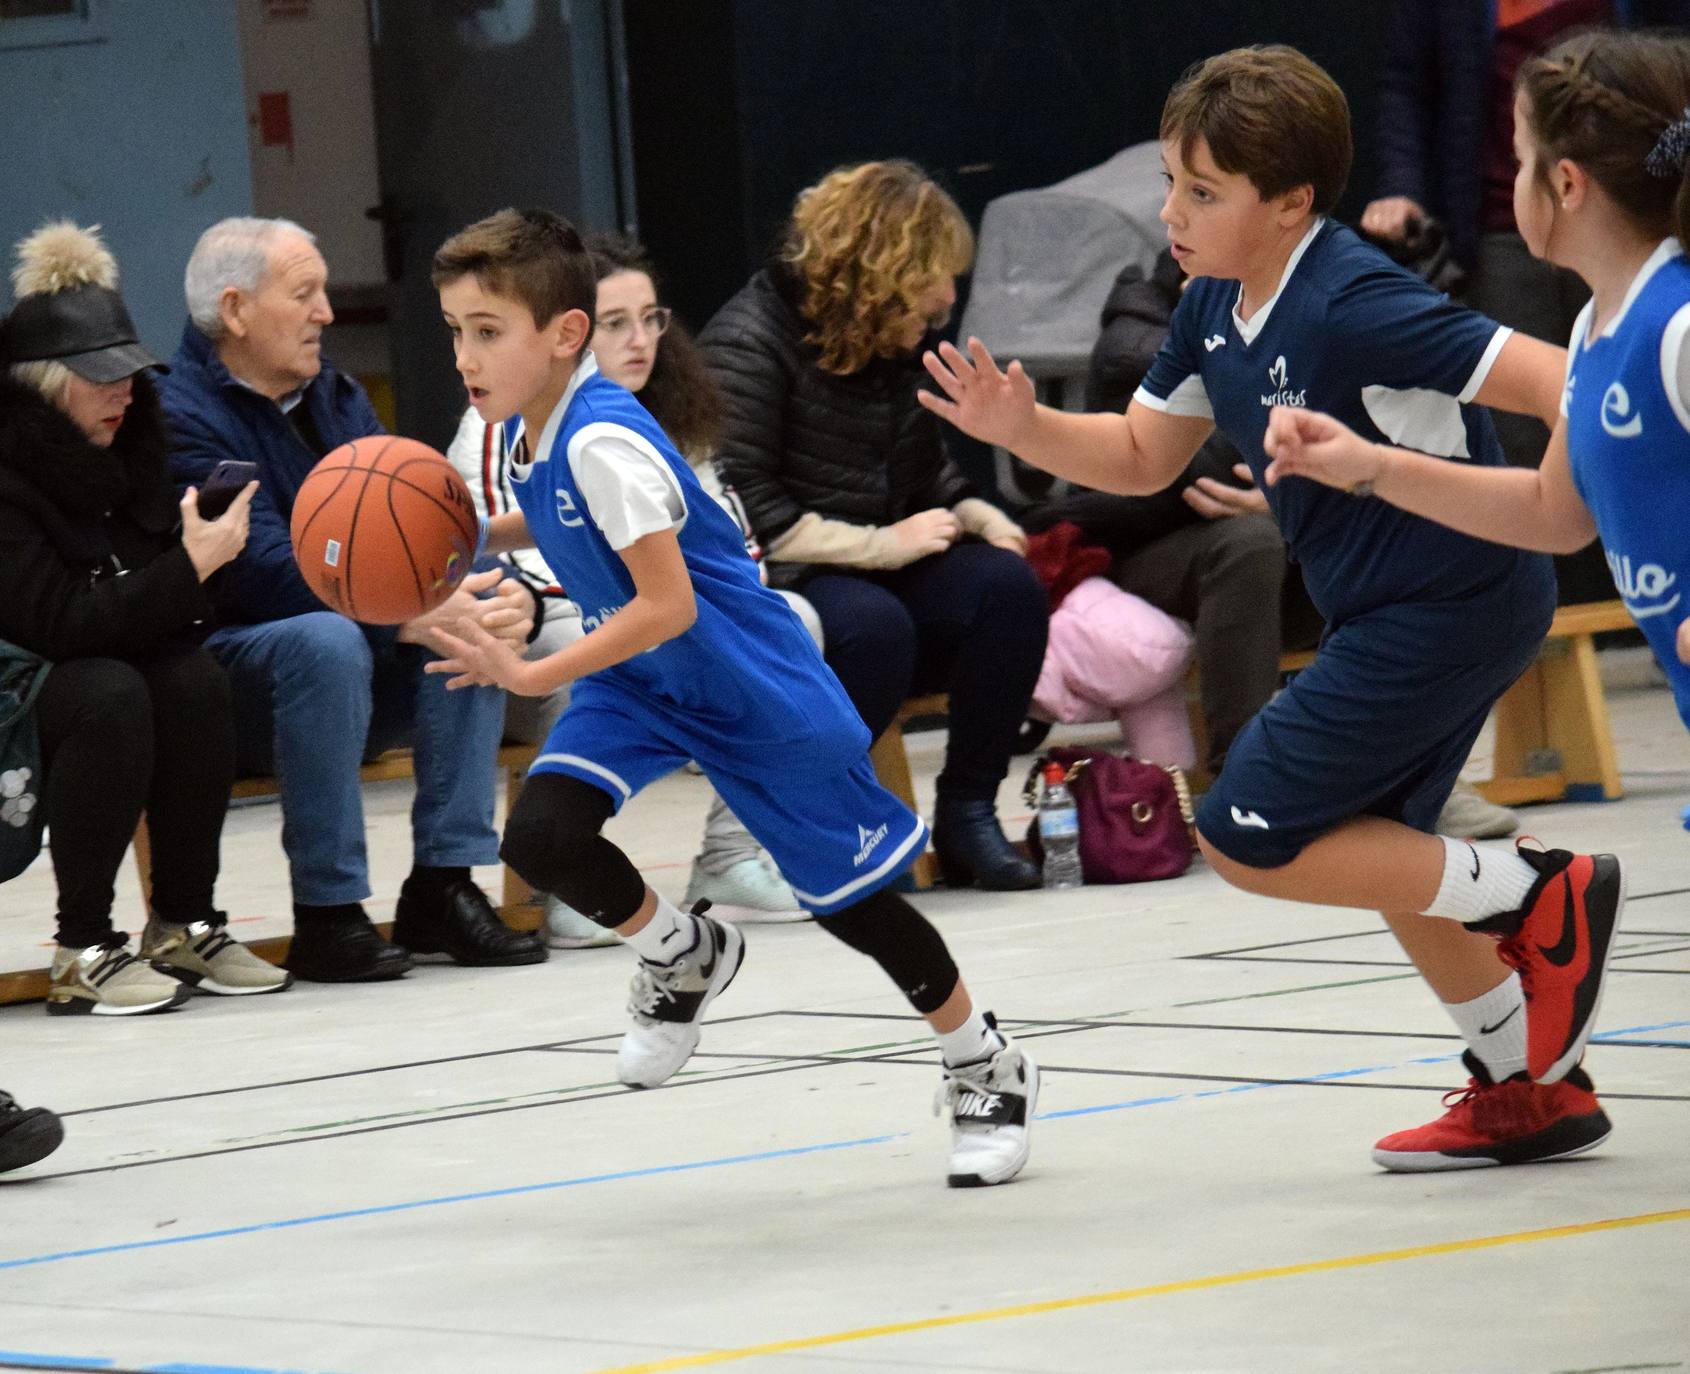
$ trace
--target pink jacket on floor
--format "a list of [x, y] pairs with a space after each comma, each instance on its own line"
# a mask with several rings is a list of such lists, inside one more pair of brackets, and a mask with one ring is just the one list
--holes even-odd
[[1074, 586], [1051, 616], [1047, 651], [1033, 697], [1033, 714], [1043, 719], [1071, 724], [1119, 719], [1132, 753], [1155, 762], [1190, 767], [1196, 754], [1185, 706], [1183, 682], [1195, 642], [1188, 626], [1100, 577], [1091, 577]]

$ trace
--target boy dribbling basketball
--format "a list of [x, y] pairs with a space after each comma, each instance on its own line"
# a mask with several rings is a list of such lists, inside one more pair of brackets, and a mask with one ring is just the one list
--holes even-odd
[[1489, 466], [1504, 462], [1484, 405], [1556, 418], [1563, 354], [1455, 305], [1326, 217], [1345, 185], [1352, 157], [1347, 102], [1328, 74], [1293, 48], [1265, 47], [1226, 52], [1193, 67], [1168, 96], [1161, 125], [1167, 194], [1162, 212], [1174, 253], [1193, 280], [1173, 315], [1169, 338], [1125, 415], [1073, 415], [1038, 406], [1019, 363], [1003, 373], [976, 339], [926, 358], [941, 395], [923, 393], [928, 408], [1041, 468], [1103, 490], [1149, 494], [1172, 480], [1218, 426], [1249, 462], [1329, 628], [1316, 659], [1241, 732], [1197, 818], [1209, 863], [1236, 887], [1291, 900], [1379, 910], [1466, 1039], [1470, 1085], [1441, 1120], [1379, 1140], [1373, 1158], [1389, 1170], [1444, 1170], [1566, 1157], [1595, 1147], [1611, 1128], [1578, 1061], [1591, 1029], [1624, 892], [1618, 860], [1559, 851], [1479, 849], [1431, 832], [1492, 703], [1532, 661], [1555, 609], [1550, 561], [1446, 530], [1358, 491], [1344, 494], [1299, 478], [1265, 488], [1263, 438], [1274, 407], [1322, 408], [1371, 437]]
[[939, 1038], [953, 1134], [948, 1180], [955, 1187], [1007, 1182], [1025, 1165], [1039, 1074], [1031, 1059], [974, 1006], [938, 931], [888, 887], [922, 850], [925, 825], [874, 779], [866, 730], [802, 624], [781, 599], [761, 586], [735, 523], [700, 487], [687, 462], [630, 393], [601, 375], [587, 348], [598, 286], [577, 231], [550, 212], [505, 210], [454, 235], [436, 254], [433, 274], [471, 405], [489, 422], [506, 422], [518, 512], [492, 520], [489, 548], [500, 553], [532, 541], [584, 612], [585, 636], [557, 653], [531, 662], [474, 626], [438, 635], [451, 687], [493, 683], [527, 696], [574, 683], [571, 704], [544, 744], [508, 822], [501, 855], [527, 881], [616, 932], [639, 956], [617, 1071], [628, 1086], [657, 1087], [679, 1070], [696, 1047], [703, 1011], [733, 980], [745, 952], [742, 933], [696, 909], [684, 913], [650, 890], [624, 854], [599, 833], [607, 818], [639, 789], [695, 758], [827, 931], [880, 963]]

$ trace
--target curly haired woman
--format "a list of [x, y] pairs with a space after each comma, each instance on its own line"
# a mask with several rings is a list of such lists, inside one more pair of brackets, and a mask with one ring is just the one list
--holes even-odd
[[726, 408], [719, 465], [740, 496], [769, 561], [771, 585], [801, 589], [823, 621], [827, 659], [876, 738], [912, 691], [949, 691], [950, 729], [933, 824], [934, 842], [947, 882], [996, 889], [1037, 887], [1040, 874], [1006, 840], [995, 816], [995, 798], [1040, 670], [1049, 623], [1045, 596], [1026, 559], [1020, 527], [975, 493], [946, 452], [940, 428], [915, 399], [924, 375], [918, 356], [955, 305], [955, 278], [972, 262], [973, 235], [954, 201], [918, 168], [900, 160], [840, 168], [798, 195], [778, 255], [717, 313], [699, 337]]

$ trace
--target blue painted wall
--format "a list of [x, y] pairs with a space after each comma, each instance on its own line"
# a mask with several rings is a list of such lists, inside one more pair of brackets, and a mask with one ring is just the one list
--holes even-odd
[[12, 245], [47, 218], [70, 217], [83, 224], [99, 223], [119, 262], [123, 292], [144, 343], [165, 358], [174, 350], [183, 322], [182, 272], [193, 244], [203, 229], [222, 217], [253, 212], [244, 94], [234, 6], [223, 0], [108, 0], [99, 9], [105, 41], [55, 47], [0, 49], [0, 253], [5, 261], [0, 296], [9, 307]]

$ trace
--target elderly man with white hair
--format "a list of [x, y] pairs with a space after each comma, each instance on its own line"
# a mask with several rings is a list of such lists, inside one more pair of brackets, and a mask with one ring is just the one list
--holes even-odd
[[[547, 958], [543, 942], [505, 926], [470, 875], [470, 866], [498, 861], [493, 809], [504, 702], [498, 688], [446, 692], [443, 677], [423, 673], [430, 625], [472, 613], [493, 633], [523, 644], [531, 627], [531, 597], [490, 564], [438, 611], [396, 628], [363, 626], [323, 607], [296, 570], [289, 531], [293, 501], [311, 467], [338, 445], [383, 430], [361, 385], [322, 359], [321, 334], [332, 321], [325, 263], [310, 232], [287, 220], [236, 218], [213, 224], [196, 244], [184, 277], [189, 318], [161, 395], [172, 434], [172, 471], [178, 486], [201, 485], [221, 460], [248, 460], [259, 466], [248, 544], [225, 573], [207, 646], [226, 668], [234, 692], [239, 768], [278, 777], [296, 926], [287, 964], [296, 977], [329, 983], [400, 977], [422, 953], [479, 966], [534, 963]], [[381, 938], [361, 904], [371, 895], [358, 765], [365, 758], [407, 741], [414, 747], [417, 794], [412, 813], [414, 865], [398, 897], [392, 944]]]

